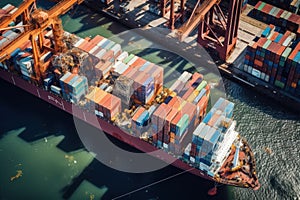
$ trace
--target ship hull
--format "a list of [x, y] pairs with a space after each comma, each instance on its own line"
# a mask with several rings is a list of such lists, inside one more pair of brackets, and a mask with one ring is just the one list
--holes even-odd
[[89, 124], [99, 129], [100, 127], [106, 133], [130, 145], [143, 152], [153, 152], [149, 154], [159, 159], [171, 164], [176, 167], [205, 179], [229, 185], [240, 187], [245, 187], [241, 184], [237, 184], [231, 183], [221, 179], [217, 180], [207, 175], [199, 169], [192, 167], [188, 164], [179, 159], [175, 159], [175, 162], [173, 156], [162, 150], [157, 152], [157, 148], [149, 143], [138, 138], [130, 135], [126, 133], [118, 127], [102, 119], [97, 117], [93, 114], [61, 98], [25, 80], [18, 75], [5, 70], [0, 68], [0, 77], [10, 83], [22, 89], [43, 100], [72, 115]]

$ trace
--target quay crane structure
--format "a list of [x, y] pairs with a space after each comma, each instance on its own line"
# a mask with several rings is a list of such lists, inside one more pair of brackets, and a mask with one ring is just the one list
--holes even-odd
[[[222, 60], [226, 61], [232, 51], [235, 47], [237, 40], [238, 29], [242, 6], [242, 0], [230, 0], [228, 7], [228, 13], [227, 18], [224, 14], [222, 10], [219, 5], [221, 0], [198, 0], [194, 9], [190, 17], [182, 26], [177, 29], [177, 34], [180, 40], [184, 40], [190, 33], [198, 27], [198, 38], [197, 40], [199, 44], [205, 47], [211, 47], [218, 52], [219, 56]], [[172, 19], [172, 8], [171, 11], [171, 16], [170, 21], [174, 28], [174, 19]]]
[[[221, 1], [226, 1], [224, 0], [197, 0], [196, 5], [191, 5], [191, 3], [186, 0], [147, 0], [150, 2], [157, 4], [160, 10], [161, 16], [168, 19], [168, 27], [172, 30], [176, 30], [178, 38], [182, 41], [194, 30], [198, 29], [198, 35], [197, 42], [204, 47], [210, 47], [216, 50], [219, 56], [223, 61], [227, 60], [236, 45], [239, 22], [242, 9], [242, 4], [243, 0], [226, 0], [228, 1], [226, 10], [228, 11], [225, 15], [220, 6]], [[103, 0], [108, 7], [112, 5], [114, 1], [119, 4], [125, 0]], [[175, 27], [175, 23], [180, 19], [181, 22], [178, 28]], [[192, 10], [192, 14], [188, 17], [187, 10]]]
[[[45, 70], [43, 68], [43, 64], [40, 60], [41, 56], [48, 51], [52, 51], [54, 54], [61, 53], [66, 51], [66, 44], [62, 41], [64, 32], [62, 28], [62, 23], [58, 16], [66, 13], [73, 5], [82, 3], [84, 0], [65, 0], [61, 1], [49, 10], [37, 9], [35, 0], [25, 0], [14, 13], [5, 17], [4, 19], [0, 21], [0, 30], [4, 30], [8, 29], [9, 23], [15, 20], [20, 16], [21, 16], [25, 30], [21, 35], [2, 49], [0, 51], [0, 62], [9, 59], [12, 52], [13, 52], [26, 41], [30, 40], [32, 45], [34, 64], [34, 69], [35, 75], [31, 78], [37, 82], [41, 82], [41, 75]], [[52, 27], [54, 43], [54, 49], [51, 48], [44, 45], [43, 36], [43, 31], [50, 26]]]

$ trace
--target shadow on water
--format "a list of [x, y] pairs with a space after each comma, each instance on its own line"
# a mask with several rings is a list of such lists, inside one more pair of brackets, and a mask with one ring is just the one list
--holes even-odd
[[[6, 97], [0, 99], [0, 103], [7, 106], [1, 108], [5, 109], [0, 113], [7, 113], [6, 116], [2, 115], [1, 118], [1, 133], [5, 133], [14, 129], [23, 127], [27, 128], [18, 136], [27, 142], [31, 143], [52, 135], [57, 136], [63, 135], [64, 139], [56, 146], [65, 152], [69, 152], [77, 150], [83, 147], [83, 146], [74, 127], [74, 123], [71, 116], [41, 100], [6, 82], [1, 79], [0, 82], [0, 89]], [[18, 127], [15, 127], [17, 120]], [[30, 115], [34, 111], [35, 115]], [[18, 96], [22, 98], [15, 98]], [[31, 116], [36, 118], [32, 119]]]
[[284, 178], [279, 178], [279, 177], [275, 175], [276, 176], [271, 176], [270, 181], [271, 186], [277, 191], [278, 195], [280, 195], [282, 199], [297, 199], [297, 194], [295, 190], [293, 188], [293, 184]]
[[[57, 147], [66, 152], [74, 151], [83, 147], [83, 146], [77, 134], [74, 134], [75, 130], [73, 120], [71, 116], [58, 109], [49, 105], [41, 100], [0, 79], [0, 90], [5, 94], [5, 98], [0, 98], [0, 103], [7, 106], [4, 107], [3, 113], [7, 113], [7, 117], [1, 116], [1, 133], [16, 129], [15, 124], [18, 121], [19, 127], [26, 127], [26, 131], [18, 136], [30, 143], [51, 135], [64, 135], [64, 139]], [[70, 185], [66, 185], [61, 191], [64, 198], [70, 198], [83, 180], [87, 180], [95, 185], [99, 188], [107, 187], [108, 191], [104, 195], [103, 199], [110, 199], [127, 193], [152, 183], [181, 172], [179, 169], [169, 166], [154, 172], [138, 174], [127, 173], [115, 170], [94, 159], [77, 177], [75, 177]], [[227, 199], [224, 197], [228, 196], [227, 187], [220, 187], [218, 195], [214, 197], [208, 197], [207, 192], [214, 184], [192, 174], [186, 173], [173, 178], [145, 188], [127, 196], [121, 199], [181, 199], [192, 198], [196, 193], [200, 197], [207, 197], [207, 199]], [[120, 142], [113, 138], [109, 138], [116, 144], [130, 151], [131, 147], [122, 142]], [[33, 108], [35, 115], [29, 115], [32, 111]], [[14, 98], [19, 95], [22, 98]]]
[[[94, 159], [84, 170], [80, 175], [73, 179], [72, 183], [62, 189], [63, 197], [66, 199], [70, 198], [84, 180], [87, 180], [99, 188], [107, 187], [108, 190], [101, 199], [111, 199], [122, 196], [120, 199], [191, 199], [195, 198], [195, 195], [199, 195], [199, 199], [221, 199], [226, 200], [227, 192], [226, 187], [222, 187], [218, 188], [218, 194], [213, 197], [208, 197], [207, 192], [213, 185], [213, 183], [187, 173], [171, 179], [163, 181], [157, 184], [154, 184], [148, 187], [146, 186], [178, 173], [181, 171], [171, 166], [169, 166], [154, 172], [139, 174], [130, 174], [114, 170], [102, 164], [98, 160]], [[107, 172], [109, 173], [102, 173]]]

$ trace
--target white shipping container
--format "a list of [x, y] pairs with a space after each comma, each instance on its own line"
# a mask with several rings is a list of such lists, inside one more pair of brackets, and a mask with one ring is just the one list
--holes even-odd
[[15, 8], [8, 13], [11, 15], [17, 11], [18, 9], [19, 8]]
[[190, 161], [193, 163], [195, 163], [195, 158], [194, 157], [190, 157]]
[[185, 71], [180, 75], [181, 76], [177, 79], [183, 82], [186, 82], [189, 78], [188, 79], [189, 75], [191, 78], [191, 74], [189, 72]]
[[103, 38], [97, 45], [97, 46], [101, 47], [101, 45], [105, 43], [108, 39], [107, 38]]
[[265, 77], [265, 81], [268, 82], [269, 82], [269, 75], [266, 75]]
[[91, 54], [92, 54], [98, 49], [100, 48], [97, 46], [93, 47], [89, 52]]
[[130, 66], [131, 65], [139, 58], [138, 56], [134, 56], [127, 64]]
[[51, 85], [50, 88], [50, 90], [56, 94], [60, 95], [61, 93], [61, 88], [58, 87], [54, 85]]
[[113, 91], [113, 87], [111, 86], [110, 86], [106, 88], [105, 91], [106, 92], [111, 93]]
[[248, 70], [248, 65], [244, 64], [244, 67], [243, 69], [246, 73]]
[[263, 81], [265, 78], [265, 74], [266, 73], [262, 72], [260, 77]]
[[116, 60], [118, 61], [122, 61], [128, 57], [128, 52], [125, 51], [123, 52], [118, 56]]
[[261, 72], [259, 70], [255, 69], [252, 70], [252, 75], [258, 78], [260, 78], [261, 74]]
[[100, 53], [99, 51], [95, 56], [100, 59], [101, 59], [106, 52], [105, 48], [104, 50], [103, 48], [101, 51], [100, 49]]
[[10, 4], [7, 4], [3, 7], [1, 8], [4, 10], [6, 10], [13, 5]]
[[250, 66], [248, 66], [248, 73], [252, 74], [252, 67]]
[[[53, 31], [51, 30], [49, 31], [45, 34], [46, 39], [47, 38], [53, 37]], [[83, 39], [82, 38], [82, 40], [83, 40]]]
[[14, 32], [13, 32], [5, 37], [7, 38], [7, 39], [11, 41], [15, 40], [19, 35], [18, 33]]
[[120, 51], [121, 53], [121, 45], [119, 44], [115, 44], [111, 49], [114, 53], [114, 55], [117, 55]]
[[10, 41], [6, 38], [2, 38], [0, 41], [0, 49], [4, 48], [6, 45], [10, 43]]
[[74, 44], [74, 47], [78, 47], [79, 46], [84, 42], [84, 38], [83, 40], [82, 38]]
[[168, 144], [164, 143], [163, 144], [163, 148], [168, 149]]
[[123, 74], [128, 68], [129, 66], [125, 64], [124, 64], [120, 70], [118, 72], [119, 74]]

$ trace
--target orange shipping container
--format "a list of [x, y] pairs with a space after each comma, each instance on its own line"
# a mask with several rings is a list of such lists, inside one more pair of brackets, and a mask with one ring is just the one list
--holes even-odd
[[110, 94], [106, 95], [108, 96], [107, 100], [104, 102], [103, 107], [103, 111], [104, 115], [107, 119], [111, 120], [116, 114], [121, 112], [121, 99]]
[[254, 62], [254, 64], [258, 66], [258, 67], [262, 67], [263, 66], [263, 62], [259, 60], [255, 59]]
[[214, 113], [214, 114], [207, 124], [208, 125], [212, 127], [217, 121], [220, 117], [221, 116], [217, 113]]
[[170, 138], [170, 143], [175, 143], [175, 138]]
[[170, 131], [170, 124], [173, 119], [176, 115], [178, 111], [176, 108], [172, 108], [172, 109], [168, 114], [165, 119], [166, 119], [166, 121], [164, 127], [164, 134], [168, 134]]
[[91, 38], [90, 42], [96, 45], [105, 38], [99, 35], [97, 35], [92, 39]]
[[85, 49], [86, 52], [88, 52], [93, 48], [96, 46], [96, 45], [90, 42], [89, 42]]
[[78, 48], [83, 50], [83, 47], [87, 45], [88, 43], [87, 39], [86, 41], [85, 39], [78, 47]]
[[143, 59], [139, 57], [134, 63], [129, 66], [132, 66], [134, 69], [135, 67], [140, 68], [145, 62], [146, 64], [146, 60]]

